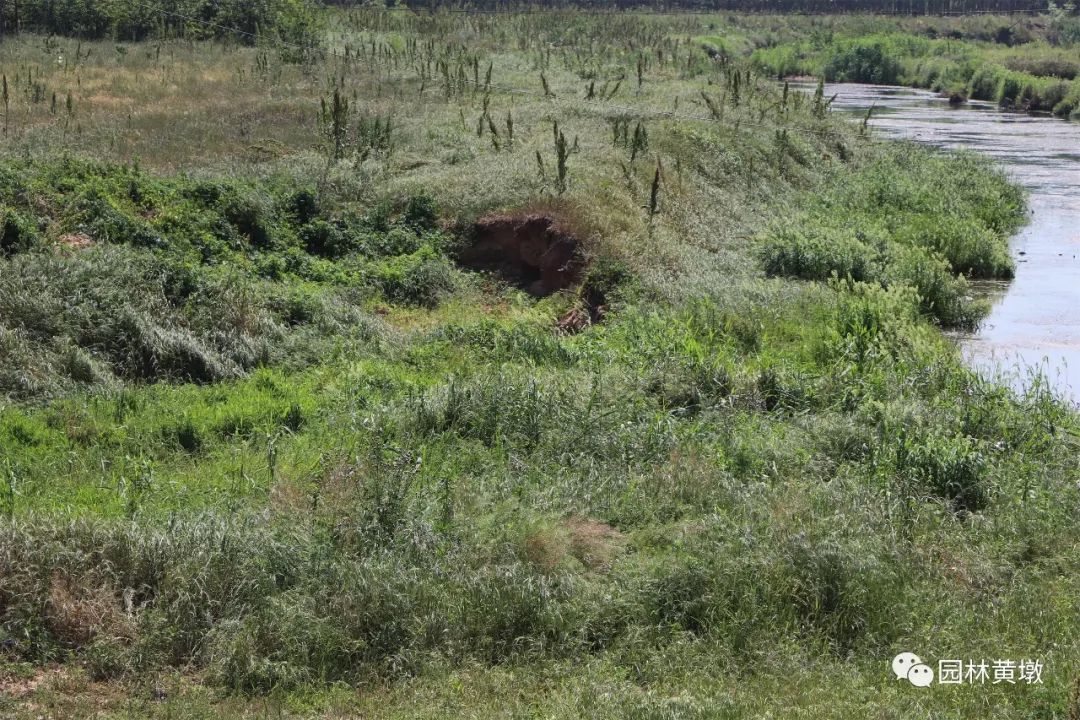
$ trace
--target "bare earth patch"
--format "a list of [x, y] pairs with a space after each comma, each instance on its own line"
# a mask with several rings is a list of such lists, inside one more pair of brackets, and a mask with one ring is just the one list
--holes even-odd
[[89, 247], [93, 244], [93, 240], [89, 236], [84, 233], [69, 233], [61, 236], [57, 239], [58, 243], [65, 248], [73, 250], [83, 250]]
[[571, 286], [579, 281], [585, 265], [580, 240], [562, 227], [556, 218], [546, 214], [535, 213], [523, 215], [504, 214], [487, 216], [477, 221], [473, 228], [473, 244], [461, 252], [459, 259], [463, 265], [478, 269], [493, 270], [537, 296], [545, 296]]

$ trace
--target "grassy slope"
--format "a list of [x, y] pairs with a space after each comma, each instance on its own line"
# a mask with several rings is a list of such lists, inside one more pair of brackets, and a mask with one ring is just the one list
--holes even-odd
[[[329, 45], [351, 56], [293, 66], [264, 50], [197, 44], [83, 45], [75, 66], [76, 42], [26, 37], [0, 47], [0, 67], [26, 69], [60, 97], [57, 111], [25, 94], [11, 116], [4, 203], [31, 238], [4, 262], [1, 287], [9, 401], [0, 420], [3, 484], [0, 566], [6, 712], [21, 716], [250, 716], [283, 715], [654, 717], [853, 716], [1057, 716], [1066, 713], [1076, 654], [1075, 417], [1040, 391], [1023, 400], [971, 376], [934, 326], [978, 316], [954, 272], [1006, 275], [1005, 237], [1017, 224], [1023, 198], [980, 162], [883, 145], [763, 80], [717, 65], [689, 38], [715, 32], [719, 18], [543, 16], [420, 19], [357, 12], [329, 23]], [[542, 300], [448, 265], [453, 246], [407, 200], [429, 192], [446, 224], [525, 204], [555, 212], [587, 238], [596, 262], [585, 286], [607, 293], [607, 321], [570, 337], [553, 332], [555, 320], [581, 299], [576, 290]], [[889, 680], [888, 659], [912, 647], [931, 657], [1039, 657], [1048, 663], [1043, 686], [911, 689]], [[347, 159], [328, 164], [318, 105], [337, 85], [359, 118], [392, 117], [393, 149], [351, 140]], [[84, 332], [80, 308], [159, 323], [159, 332], [115, 335], [111, 346]], [[187, 273], [183, 292], [117, 295], [139, 263]], [[503, 135], [477, 134], [484, 93], [443, 77], [439, 59], [458, 72], [531, 94], [492, 92], [487, 111]], [[189, 191], [221, 186], [255, 202], [263, 234], [223, 199], [192, 207]], [[552, 120], [577, 143], [564, 195], [555, 190]], [[234, 370], [201, 385], [174, 384], [201, 352]], [[637, 157], [612, 127], [618, 116], [643, 117], [649, 148]], [[75, 307], [64, 324], [30, 325], [32, 296]], [[400, 294], [402, 263], [424, 242], [440, 273], [418, 272]], [[83, 207], [88, 183], [121, 231], [106, 236]], [[343, 228], [332, 258], [303, 229], [319, 219]], [[317, 188], [318, 217], [299, 220], [289, 201], [299, 189]], [[73, 231], [95, 236], [92, 249], [55, 255], [54, 244]], [[659, 215], [645, 212], [657, 157], [664, 166]], [[94, 181], [65, 152], [109, 162]], [[149, 347], [149, 373], [140, 366], [112, 348]], [[611, 100], [580, 101], [590, 83], [609, 91], [625, 76]], [[245, 365], [244, 343], [275, 351]], [[73, 191], [56, 194], [54, 177], [73, 181]]]

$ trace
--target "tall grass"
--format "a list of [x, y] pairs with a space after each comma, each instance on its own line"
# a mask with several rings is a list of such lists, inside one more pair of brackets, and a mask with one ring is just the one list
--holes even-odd
[[[775, 231], [766, 235], [760, 252], [767, 274], [823, 281], [835, 277], [890, 286], [901, 283], [917, 290], [923, 311], [945, 325], [970, 327], [977, 323], [984, 309], [970, 299], [965, 278], [1011, 278], [1014, 269], [1006, 243], [1022, 218], [1023, 196], [1001, 173], [990, 171], [986, 164], [971, 156], [950, 160], [946, 169], [941, 158], [910, 146], [852, 173], [832, 192], [818, 195], [819, 206], [792, 225], [786, 221]], [[940, 187], [959, 180], [965, 189], [963, 210], [958, 213]], [[907, 167], [911, 175], [898, 183], [893, 173], [896, 166]]]

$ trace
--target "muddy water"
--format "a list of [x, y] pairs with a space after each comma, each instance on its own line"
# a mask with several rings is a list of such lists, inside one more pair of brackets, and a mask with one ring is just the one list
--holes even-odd
[[871, 105], [876, 106], [870, 123], [876, 135], [912, 139], [939, 147], [971, 149], [995, 159], [1014, 180], [1029, 189], [1030, 222], [1011, 241], [1011, 251], [1016, 263], [1016, 278], [1008, 283], [977, 283], [977, 290], [992, 300], [992, 311], [976, 333], [958, 337], [967, 360], [982, 372], [1001, 375], [1001, 379], [1020, 389], [1030, 384], [1033, 371], [1039, 371], [1059, 391], [1076, 403], [1080, 398], [1080, 125], [1048, 117], [998, 111], [992, 104], [973, 102], [957, 107], [929, 92], [894, 87], [840, 84], [826, 87], [826, 97], [837, 94], [832, 108], [862, 116]]

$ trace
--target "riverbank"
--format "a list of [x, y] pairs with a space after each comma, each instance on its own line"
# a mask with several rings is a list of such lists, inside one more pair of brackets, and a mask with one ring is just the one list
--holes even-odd
[[781, 78], [794, 74], [824, 77], [827, 81], [910, 86], [932, 90], [961, 103], [965, 99], [990, 101], [1005, 109], [1050, 113], [1063, 118], [1076, 119], [1080, 93], [1080, 66], [1076, 61], [1076, 44], [1080, 39], [1080, 21], [1075, 16], [1056, 11], [1044, 16], [1021, 18], [906, 18], [840, 17], [797, 20], [780, 27], [758, 19], [743, 19], [748, 32], [768, 33], [763, 43], [757, 41], [751, 55], [754, 65]]
[[[876, 136], [918, 141], [942, 149], [969, 150], [990, 158], [1028, 191], [1028, 222], [1012, 240], [1010, 254], [1017, 268], [1016, 277], [1008, 282], [975, 282], [973, 290], [991, 301], [991, 310], [974, 333], [956, 333], [966, 356], [978, 370], [1019, 390], [1035, 382], [1045, 382], [1074, 403], [1080, 382], [1080, 337], [1074, 328], [1072, 309], [1080, 299], [1075, 293], [1077, 269], [1072, 219], [1080, 212], [1074, 201], [1076, 183], [1080, 182], [1080, 169], [1070, 155], [1060, 150], [1080, 142], [1080, 127], [1049, 117], [999, 112], [986, 102], [957, 108], [928, 92], [887, 86], [827, 85], [824, 92], [835, 99], [832, 108], [860, 120], [874, 107], [869, 125]], [[803, 92], [814, 92], [815, 82], [798, 86]]]
[[[25, 36], [0, 46], [0, 68], [29, 66], [0, 166], [5, 241], [0, 297], [4, 406], [0, 413], [0, 711], [15, 717], [230, 717], [707, 717], [907, 715], [927, 709], [970, 718], [1068, 714], [1080, 626], [1066, 598], [1077, 594], [1076, 416], [1045, 389], [1020, 397], [971, 373], [940, 329], [979, 317], [965, 276], [1009, 274], [1008, 237], [1023, 221], [1024, 194], [985, 160], [875, 139], [848, 118], [692, 41], [719, 17], [546, 14], [424, 17], [362, 9], [329, 16], [325, 54], [305, 58], [219, 43], [100, 44]], [[890, 659], [912, 649], [927, 658], [1033, 658], [1043, 663], [1042, 682], [920, 688], [895, 680]]]

